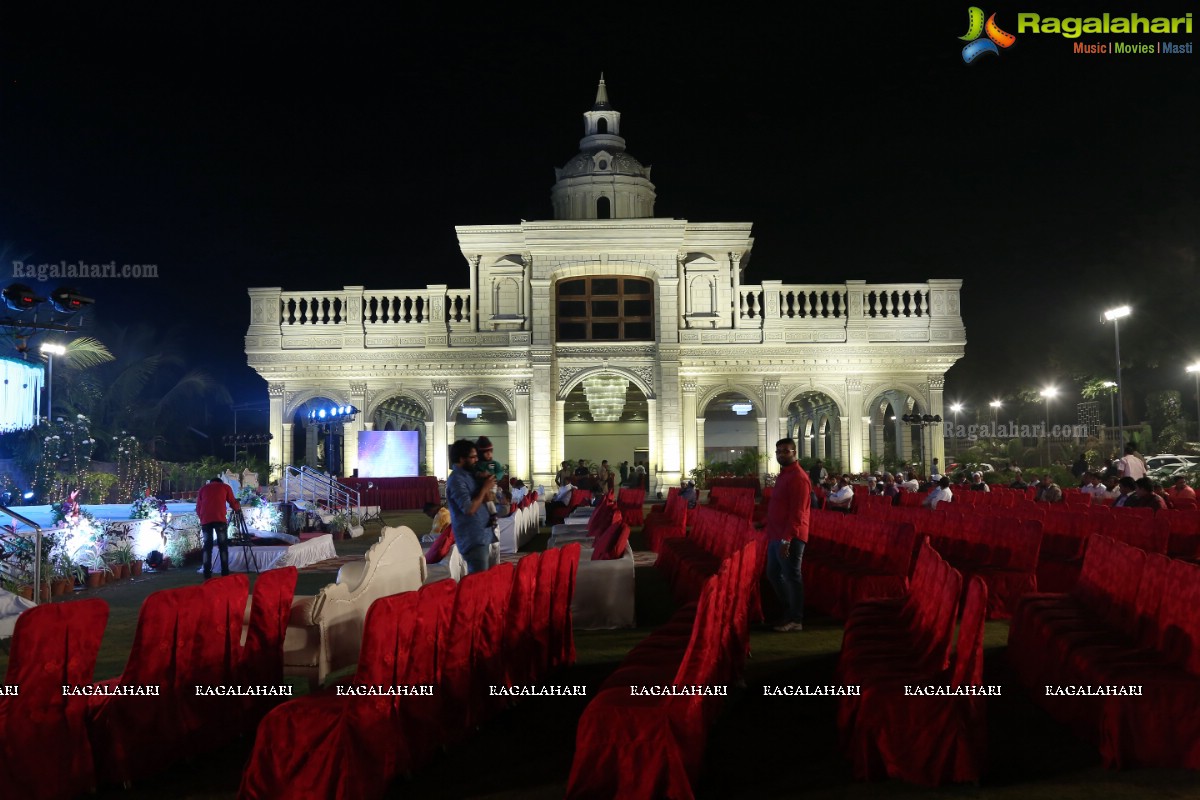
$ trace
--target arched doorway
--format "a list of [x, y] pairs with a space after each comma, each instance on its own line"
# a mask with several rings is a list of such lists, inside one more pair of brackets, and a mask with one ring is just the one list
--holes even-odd
[[705, 406], [702, 416], [704, 421], [703, 460], [705, 465], [720, 472], [755, 475], [764, 470], [759, 449], [759, 426], [760, 410], [750, 398], [738, 391], [727, 391], [713, 397]]
[[577, 463], [581, 458], [596, 466], [606, 459], [612, 471], [618, 471], [622, 462], [628, 461], [631, 470], [641, 461], [650, 475], [659, 465], [650, 464], [649, 419], [649, 402], [636, 383], [623, 375], [612, 373], [596, 373], [586, 377], [573, 387], [565, 398], [563, 410], [563, 459]]
[[868, 405], [870, 451], [869, 458], [872, 465], [883, 467], [893, 472], [902, 472], [915, 467], [920, 471], [925, 471], [932, 455], [933, 443], [929, 436], [940, 434], [926, 426], [908, 424], [904, 420], [905, 416], [928, 414], [928, 407], [922, 398], [916, 396], [913, 391], [903, 387], [880, 391]]
[[474, 442], [485, 436], [492, 442], [494, 449], [494, 459], [506, 466], [506, 474], [511, 475], [514, 461], [509, 434], [509, 417], [507, 409], [497, 398], [489, 394], [478, 393], [468, 396], [458, 402], [456, 408], [452, 409], [452, 419], [454, 423], [453, 437], [449, 440], [468, 439]]
[[797, 451], [801, 459], [809, 463], [820, 458], [830, 473], [844, 469], [843, 456], [846, 451], [842, 430], [843, 424], [842, 414], [836, 401], [824, 392], [814, 390], [802, 392], [787, 404], [787, 434], [797, 442]]

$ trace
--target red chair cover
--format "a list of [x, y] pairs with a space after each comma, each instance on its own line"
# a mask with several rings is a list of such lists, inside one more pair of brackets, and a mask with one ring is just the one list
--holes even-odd
[[19, 687], [19, 696], [0, 696], [0, 784], [6, 797], [69, 798], [85, 794], [96, 786], [92, 752], [85, 725], [86, 698], [63, 696], [62, 687], [91, 685], [97, 655], [109, 611], [106, 603], [96, 598], [77, 602], [46, 604], [27, 610], [18, 617], [12, 638], [5, 684]]
[[[254, 583], [250, 616], [245, 645], [242, 651], [241, 683], [249, 686], [279, 685], [283, 676], [283, 644], [298, 575], [297, 567], [289, 567], [273, 569], [259, 575]], [[275, 702], [271, 697], [248, 698], [243, 709], [248, 726], [254, 726]]]
[[646, 492], [645, 488], [623, 488], [617, 497], [617, 503], [627, 523], [632, 526], [638, 526], [643, 524], [644, 505]]
[[580, 543], [570, 543], [561, 549], [551, 599], [549, 634], [549, 666], [551, 670], [574, 664], [576, 659], [571, 612], [571, 607], [574, 594], [581, 549]]

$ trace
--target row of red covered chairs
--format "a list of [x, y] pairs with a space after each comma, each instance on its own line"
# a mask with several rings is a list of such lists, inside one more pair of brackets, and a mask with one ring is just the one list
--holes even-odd
[[[1027, 595], [1018, 607], [1009, 632], [1008, 654], [1019, 680], [1028, 687], [1039, 704], [1086, 739], [1098, 745], [1105, 765], [1112, 768], [1155, 767], [1200, 769], [1200, 619], [1200, 566], [1144, 551], [1102, 535], [1090, 536], [1079, 580], [1069, 593]], [[1045, 691], [1048, 687], [1125, 687], [1140, 686], [1140, 697], [1122, 693], [1060, 696]]]
[[631, 526], [638, 526], [644, 523], [644, 514], [643, 510], [646, 492], [645, 488], [624, 488], [617, 494], [616, 504], [622, 513], [625, 522]]
[[1042, 523], [1038, 520], [1022, 519], [999, 515], [960, 514], [956, 520], [947, 515], [941, 520], [936, 513], [931, 517], [944, 523], [929, 533], [932, 546], [967, 579], [977, 575], [986, 583], [988, 590], [987, 619], [1008, 619], [1022, 595], [1038, 589], [1037, 572], [1039, 553], [1043, 537]]
[[[242, 798], [370, 798], [383, 796], [392, 780], [429, 762], [439, 748], [461, 743], [480, 725], [508, 704], [509, 697], [491, 695], [492, 686], [518, 687], [539, 681], [575, 660], [570, 611], [581, 545], [573, 543], [463, 578], [459, 584], [447, 578], [416, 590], [380, 598], [368, 609], [357, 671], [348, 683], [331, 686], [278, 707], [263, 719], [239, 792]], [[358, 694], [388, 687], [432, 687], [429, 693], [414, 696]]]
[[866, 601], [856, 606], [847, 622], [836, 680], [844, 685], [859, 687], [859, 694], [839, 697], [838, 724], [840, 740], [858, 780], [876, 780], [888, 777], [929, 786], [950, 782], [978, 782], [986, 750], [985, 704], [982, 695], [906, 695], [904, 687], [981, 687], [983, 675], [983, 637], [988, 588], [978, 576], [968, 582], [955, 654], [951, 664], [950, 653], [963, 577], [923, 540], [908, 592], [901, 597]]
[[753, 518], [755, 506], [755, 498], [756, 490], [752, 488], [728, 487], [715, 486], [709, 490], [708, 505], [734, 514], [749, 520]]
[[899, 597], [906, 591], [917, 536], [912, 525], [832, 511], [811, 511], [808, 542], [802, 563], [806, 604], [844, 620], [857, 603], [868, 598]]
[[[764, 542], [758, 551], [762, 561], [760, 575], [765, 571], [766, 548], [762, 533], [756, 530], [748, 520], [732, 513], [709, 507], [698, 507], [693, 524], [686, 537], [665, 539], [655, 564], [657, 569], [671, 587], [676, 600], [681, 603], [693, 601], [698, 597], [707, 579], [718, 571], [723, 561], [750, 542]], [[754, 612], [758, 613], [760, 608], [757, 591], [753, 599]]]
[[[751, 541], [723, 560], [717, 573], [706, 580], [697, 601], [684, 605], [670, 620], [637, 645], [599, 689], [580, 719], [567, 797], [636, 800], [664, 798], [692, 799], [701, 768], [709, 729], [721, 707], [721, 697], [714, 693], [662, 694], [665, 687], [682, 687], [686, 690], [725, 687], [741, 677], [748, 652], [753, 595], [757, 592], [760, 544]], [[654, 687], [652, 693], [634, 694], [644, 687]]]
[[[273, 702], [271, 697], [200, 696], [195, 687], [276, 686], [282, 682], [283, 640], [297, 576], [295, 567], [264, 572], [256, 582], [244, 646], [242, 637], [249, 582], [244, 574], [208, 581], [205, 585], [153, 592], [143, 604], [127, 666], [120, 677], [92, 685], [96, 657], [108, 615], [108, 605], [99, 599], [39, 606], [20, 615], [14, 633], [6, 682], [20, 687], [19, 696], [0, 698], [0, 785], [13, 796], [56, 798], [78, 796], [102, 783], [125, 784], [163, 770], [183, 758], [219, 748], [226, 738], [251, 731]], [[142, 693], [125, 696], [91, 694], [95, 692], [136, 692], [142, 686]], [[87, 694], [65, 696], [63, 687], [78, 687]]]
[[688, 517], [688, 503], [676, 488], [671, 488], [665, 505], [654, 507], [643, 523], [643, 532], [650, 550], [656, 553], [662, 553], [662, 542], [668, 538], [685, 536]]

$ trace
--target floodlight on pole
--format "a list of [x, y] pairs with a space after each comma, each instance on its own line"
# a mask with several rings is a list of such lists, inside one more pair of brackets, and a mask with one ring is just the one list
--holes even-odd
[[963, 410], [964, 406], [961, 402], [956, 402], [951, 405], [951, 410], [954, 415], [954, 426], [952, 438], [952, 443], [954, 448], [955, 458], [959, 458], [957, 443], [958, 427], [958, 418], [959, 412]]
[[[993, 409], [993, 427], [995, 428], [998, 423], [998, 413], [1003, 404], [1001, 400], [996, 399], [989, 402], [989, 406]], [[993, 435], [995, 435], [995, 431], [993, 431]]]
[[1046, 466], [1049, 467], [1051, 462], [1050, 449], [1050, 439], [1049, 410], [1050, 400], [1058, 395], [1058, 391], [1056, 387], [1047, 387], [1040, 391], [1040, 396], [1044, 398], [1046, 411], [1045, 412]]
[[1124, 436], [1123, 429], [1123, 394], [1119, 338], [1119, 320], [1131, 314], [1131, 308], [1126, 305], [1104, 311], [1104, 320], [1112, 321], [1114, 326], [1116, 368], [1117, 398], [1118, 429], [1119, 443], [1119, 452], [1123, 447]]
[[46, 416], [48, 421], [53, 420], [52, 398], [53, 370], [54, 356], [61, 356], [65, 354], [66, 350], [65, 346], [59, 344], [47, 343], [41, 343], [40, 348], [41, 352], [47, 356], [48, 363], [47, 386], [47, 397]]
[[[1198, 423], [1200, 426], [1200, 361], [1186, 367], [1186, 371], [1194, 375], [1196, 383], [1197, 415]], [[1198, 436], [1200, 436], [1200, 428], [1198, 428]]]

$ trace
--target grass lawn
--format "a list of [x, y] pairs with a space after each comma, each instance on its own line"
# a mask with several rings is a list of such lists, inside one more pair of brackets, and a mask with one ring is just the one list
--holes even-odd
[[[835, 699], [763, 697], [761, 686], [785, 684], [823, 685], [831, 682], [841, 642], [841, 626], [834, 620], [811, 615], [803, 633], [781, 634], [764, 629], [754, 631], [745, 689], [733, 693], [710, 736], [699, 796], [712, 798], [769, 797], [860, 798], [937, 796], [983, 798], [1200, 798], [1200, 775], [1192, 772], [1159, 770], [1117, 772], [1100, 769], [1098, 753], [1040, 711], [1022, 692], [1008, 670], [1004, 651], [1008, 628], [1005, 622], [987, 623], [985, 683], [1001, 685], [1004, 696], [988, 700], [989, 769], [982, 786], [947, 787], [935, 792], [894, 782], [856, 784], [837, 748]], [[588, 698], [531, 698], [492, 721], [460, 753], [445, 754], [415, 777], [394, 787], [393, 796], [432, 798], [550, 798], [563, 796], [573, 754], [575, 729]], [[583, 631], [576, 633], [577, 664], [552, 682], [597, 687], [636, 643], [669, 617], [673, 609], [668, 589], [653, 567], [637, 569], [636, 599], [639, 628], [620, 631]], [[132, 798], [233, 798], [252, 742], [234, 740], [222, 751], [202, 761], [184, 762], [128, 791], [109, 789], [99, 795]], [[120, 675], [131, 646], [140, 602], [152, 591], [199, 583], [201, 576], [187, 567], [74, 594], [70, 599], [96, 595], [108, 601], [111, 611], [96, 669], [97, 680]], [[378, 538], [378, 529], [370, 529], [363, 538], [335, 543], [340, 555], [362, 554]], [[385, 514], [388, 524], [407, 524], [419, 533], [428, 530], [428, 519], [418, 511]], [[313, 594], [335, 577], [330, 573], [301, 574], [296, 593]], [[545, 531], [528, 548], [545, 548]], [[0, 669], [7, 668], [8, 652], [0, 648]], [[631, 540], [637, 551], [645, 548], [637, 533]], [[303, 682], [296, 682], [296, 693], [307, 690]]]

